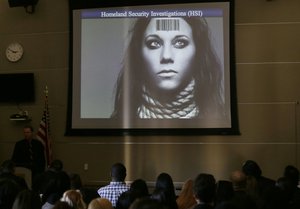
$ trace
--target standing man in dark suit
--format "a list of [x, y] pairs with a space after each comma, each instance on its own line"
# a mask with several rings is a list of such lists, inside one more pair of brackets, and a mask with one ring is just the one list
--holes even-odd
[[32, 172], [32, 179], [37, 175], [35, 174], [42, 173], [45, 169], [45, 158], [44, 145], [38, 140], [33, 138], [33, 130], [32, 126], [25, 126], [23, 129], [24, 139], [20, 140], [21, 141], [16, 142], [13, 153], [12, 157], [12, 161], [17, 165], [15, 166], [24, 167], [30, 169]]

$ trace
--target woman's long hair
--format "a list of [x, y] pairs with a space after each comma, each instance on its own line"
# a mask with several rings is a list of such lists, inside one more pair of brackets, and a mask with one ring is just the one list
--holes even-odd
[[186, 209], [191, 208], [195, 205], [197, 204], [197, 203], [194, 197], [193, 188], [193, 183], [194, 183], [192, 179], [189, 179], [185, 181], [183, 185], [180, 193], [176, 200], [177, 204], [179, 209]]
[[66, 202], [75, 209], [86, 209], [86, 203], [84, 201], [80, 192], [75, 190], [68, 190], [64, 192], [63, 197], [59, 200], [65, 202]]
[[[219, 60], [211, 43], [210, 36], [210, 32], [205, 18], [199, 17], [182, 17], [192, 28], [194, 41], [196, 46], [196, 53], [193, 65], [192, 75], [191, 79], [194, 78], [195, 82], [195, 102], [199, 109], [199, 117], [204, 117], [212, 112], [214, 115], [224, 113], [224, 100], [223, 95], [224, 91], [222, 69]], [[142, 55], [142, 45], [145, 31], [151, 19], [152, 18], [138, 18], [133, 28], [129, 31], [130, 39], [128, 46], [123, 59], [122, 68], [119, 74], [116, 87], [114, 110], [112, 117], [121, 117], [125, 114], [134, 115], [138, 118], [137, 110], [143, 100], [142, 97], [143, 86], [148, 78], [145, 72], [145, 64]]]

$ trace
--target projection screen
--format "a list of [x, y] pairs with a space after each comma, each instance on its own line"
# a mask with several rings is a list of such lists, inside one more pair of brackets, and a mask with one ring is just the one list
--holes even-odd
[[70, 40], [70, 63], [69, 94], [67, 124], [66, 135], [77, 135], [170, 134], [238, 134], [235, 76], [233, 14], [233, 1], [201, 1], [190, 3], [174, 3], [162, 2], [155, 4], [140, 5], [127, 3], [119, 4], [87, 6], [76, 6], [70, 2], [71, 27]]

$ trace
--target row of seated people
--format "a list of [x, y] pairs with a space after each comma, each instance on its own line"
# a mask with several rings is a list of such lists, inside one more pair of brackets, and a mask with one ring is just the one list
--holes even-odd
[[263, 176], [260, 168], [256, 162], [251, 160], [246, 161], [240, 170], [232, 172], [230, 176], [230, 180], [216, 180], [213, 174], [201, 173], [194, 179], [188, 179], [183, 185], [179, 195], [176, 196], [172, 177], [167, 173], [162, 173], [157, 176], [154, 190], [150, 194], [146, 182], [142, 179], [138, 179], [134, 181], [129, 185], [125, 184], [126, 172], [126, 167], [121, 163], [117, 163], [112, 166], [111, 171], [111, 181], [109, 185], [101, 187], [97, 190], [88, 189], [82, 186], [80, 176], [76, 174], [72, 174], [68, 175], [63, 169], [63, 163], [59, 160], [53, 161], [48, 170], [37, 177], [33, 182], [32, 189], [29, 189], [24, 180], [20, 177], [14, 175], [14, 164], [10, 161], [6, 161], [2, 164], [0, 174], [0, 209], [62, 209], [66, 208], [81, 209], [278, 209], [300, 209], [300, 189], [298, 188], [299, 176], [299, 172], [297, 168], [289, 165], [284, 170], [283, 176], [276, 181]]

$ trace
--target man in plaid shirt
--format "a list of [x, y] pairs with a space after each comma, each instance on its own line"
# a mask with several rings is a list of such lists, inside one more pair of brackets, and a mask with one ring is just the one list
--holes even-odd
[[121, 163], [116, 163], [112, 166], [111, 171], [111, 181], [109, 185], [99, 188], [97, 192], [101, 198], [105, 198], [109, 200], [112, 203], [113, 207], [116, 207], [116, 203], [120, 195], [124, 192], [130, 189], [129, 188], [128, 184], [127, 186], [124, 180], [125, 180], [126, 174], [126, 170], [125, 166]]

